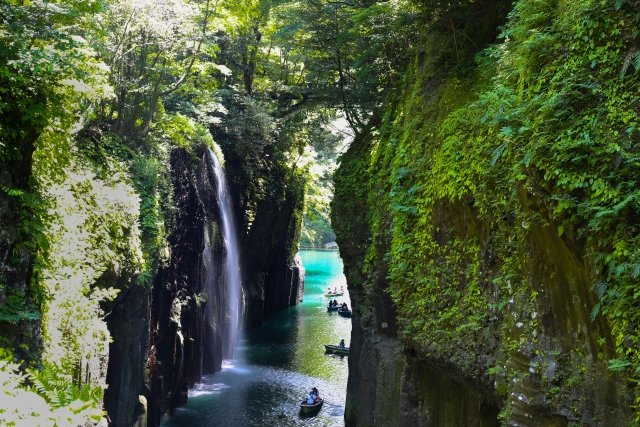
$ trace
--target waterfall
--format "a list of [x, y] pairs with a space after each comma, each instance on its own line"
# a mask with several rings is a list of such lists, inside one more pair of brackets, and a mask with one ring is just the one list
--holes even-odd
[[223, 344], [223, 357], [229, 359], [234, 358], [234, 351], [240, 336], [242, 305], [242, 293], [240, 269], [238, 242], [232, 207], [231, 199], [224, 171], [216, 155], [209, 149], [208, 154], [215, 185], [215, 189], [220, 221], [220, 229], [222, 236], [224, 249], [223, 253], [222, 274], [215, 274], [212, 260], [205, 263], [210, 265], [207, 269], [207, 287], [216, 286], [214, 276], [220, 277], [220, 281], [217, 285], [222, 287], [226, 301], [218, 301], [227, 303], [216, 307], [211, 307], [210, 310], [218, 310], [225, 309], [223, 326], [227, 329], [225, 334], [226, 338]]

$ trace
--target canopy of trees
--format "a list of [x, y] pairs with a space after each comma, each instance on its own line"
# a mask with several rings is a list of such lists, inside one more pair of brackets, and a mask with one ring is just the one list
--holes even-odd
[[[601, 169], [608, 176], [590, 180], [579, 170], [561, 172], [571, 161], [560, 148], [553, 164], [543, 154], [555, 145], [553, 123], [570, 117], [570, 109], [554, 114], [562, 105], [595, 103], [604, 98], [632, 105], [640, 63], [638, 2], [632, 0], [600, 1], [613, 18], [589, 17], [582, 28], [585, 46], [574, 40], [555, 44], [546, 28], [544, 2], [517, 1], [501, 40], [517, 39], [517, 44], [498, 45], [475, 56], [490, 40], [480, 40], [467, 23], [473, 16], [476, 1], [404, 0], [6, 0], [0, 3], [0, 204], [0, 318], [2, 357], [2, 394], [20, 400], [21, 393], [41, 395], [36, 413], [43, 414], [46, 407], [60, 426], [99, 417], [107, 337], [100, 303], [113, 299], [119, 290], [96, 286], [96, 280], [107, 270], [127, 271], [146, 287], [166, 255], [166, 231], [171, 225], [171, 195], [167, 186], [168, 154], [172, 148], [214, 143], [211, 136], [231, 136], [246, 166], [243, 173], [256, 178], [245, 196], [245, 226], [251, 222], [252, 202], [269, 196], [270, 187], [259, 179], [260, 171], [277, 169], [307, 177], [307, 218], [309, 243], [330, 234], [327, 223], [329, 176], [313, 164], [332, 164], [343, 141], [331, 126], [343, 118], [356, 136], [376, 130], [380, 120], [412, 120], [391, 114], [388, 107], [402, 103], [392, 93], [416, 72], [417, 56], [429, 56], [434, 80], [447, 69], [465, 70], [484, 61], [501, 82], [485, 76], [487, 84], [495, 84], [473, 108], [492, 108], [494, 137], [504, 142], [494, 148], [492, 166], [515, 154], [510, 141], [531, 137], [533, 127], [543, 136], [538, 148], [529, 146], [521, 159], [527, 174], [544, 176], [560, 194], [550, 198], [560, 234], [571, 232], [585, 239], [586, 229], [618, 239], [595, 246], [604, 282], [595, 316], [604, 315], [614, 323], [618, 356], [613, 365], [638, 381], [638, 314], [628, 315], [637, 302], [638, 257], [636, 228], [615, 226], [638, 203], [634, 173], [637, 132], [634, 113], [611, 104], [609, 113], [603, 111], [566, 131], [583, 134], [588, 121], [613, 117], [628, 128], [612, 127], [606, 137], [620, 142], [598, 147], [599, 157], [586, 150], [575, 155], [585, 164], [615, 162], [624, 169]], [[523, 74], [540, 70], [536, 61], [567, 48], [578, 49], [594, 69], [606, 63], [609, 90], [586, 73], [570, 87], [548, 76], [536, 83]], [[0, 424], [21, 421], [27, 412], [0, 412]], [[406, 271], [399, 269], [395, 296], [401, 302]], [[85, 315], [73, 326], [66, 320], [81, 304]], [[500, 116], [502, 103], [520, 103], [511, 115]], [[400, 189], [392, 196], [413, 198], [421, 189]], [[81, 241], [82, 252], [70, 255], [66, 241]], [[414, 204], [393, 205], [404, 215], [413, 215]], [[122, 198], [105, 202], [107, 189], [117, 188]], [[68, 223], [69, 212], [77, 213], [82, 225]], [[428, 45], [417, 34], [434, 29]], [[497, 14], [505, 15], [513, 3], [502, 2]], [[564, 92], [540, 93], [543, 83]], [[535, 109], [541, 123], [524, 120]], [[429, 88], [416, 87], [415, 92], [428, 97]], [[614, 176], [623, 170], [627, 175], [619, 181]], [[72, 404], [74, 412], [59, 411]], [[584, 147], [594, 142], [585, 135]]]

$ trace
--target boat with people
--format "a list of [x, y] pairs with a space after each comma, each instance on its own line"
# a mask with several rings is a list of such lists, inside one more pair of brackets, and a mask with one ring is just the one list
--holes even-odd
[[306, 414], [312, 414], [318, 411], [319, 411], [322, 406], [324, 401], [322, 398], [318, 398], [314, 403], [310, 404], [308, 404], [306, 400], [302, 400], [300, 404], [300, 409], [301, 413]]
[[323, 399], [319, 397], [319, 392], [317, 388], [313, 387], [305, 399], [300, 402], [300, 410], [302, 414], [313, 414], [318, 411], [321, 407], [323, 403]]
[[337, 287], [330, 288], [332, 287], [327, 288], [327, 293], [326, 291], [325, 296], [329, 297], [333, 297], [342, 296], [344, 293], [344, 288], [345, 287], [341, 286], [339, 291]]
[[329, 301], [329, 303], [327, 307], [327, 310], [330, 312], [337, 311], [340, 307], [344, 307], [344, 303], [342, 304], [338, 303], [336, 299]]
[[341, 307], [338, 310], [338, 314], [342, 316], [347, 318], [351, 318], [352, 314], [350, 309]]
[[349, 355], [349, 347], [342, 346], [336, 345], [330, 345], [324, 344], [325, 350], [326, 353], [331, 353], [341, 355]]
[[335, 292], [337, 293], [331, 292], [329, 292], [324, 294], [326, 295], [324, 296], [329, 297], [335, 297], [344, 295], [344, 293], [342, 292]]

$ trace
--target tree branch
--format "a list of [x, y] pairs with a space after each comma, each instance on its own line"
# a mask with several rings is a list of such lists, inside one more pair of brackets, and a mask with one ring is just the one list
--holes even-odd
[[[210, 1], [212, 0], [207, 0], [205, 9], [205, 13], [203, 21], [202, 30], [202, 34], [196, 48], [184, 73], [171, 87], [160, 93], [161, 97], [165, 96], [175, 91], [185, 82], [189, 75], [197, 57], [200, 52], [203, 41], [205, 39], [209, 20], [210, 16], [216, 12], [210, 12]], [[214, 11], [217, 10], [218, 0], [216, 0], [214, 7]]]

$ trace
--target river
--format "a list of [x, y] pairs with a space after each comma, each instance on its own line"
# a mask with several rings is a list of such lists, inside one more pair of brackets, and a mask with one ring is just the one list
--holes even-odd
[[[349, 346], [351, 331], [351, 321], [334, 313], [328, 313], [326, 307], [329, 299], [324, 296], [327, 286], [345, 287], [345, 295], [336, 299], [349, 303], [342, 263], [337, 252], [304, 250], [299, 253], [306, 271], [305, 288], [303, 302], [297, 306], [267, 316], [263, 326], [247, 332], [241, 340], [238, 359], [224, 361], [222, 371], [205, 377], [190, 392], [187, 406], [176, 410], [173, 415], [162, 420], [161, 427], [266, 426], [274, 427], [287, 426], [344, 426], [344, 408], [348, 372], [347, 357], [324, 354], [324, 344], [337, 344], [342, 337]], [[326, 401], [316, 417], [302, 417], [299, 413], [299, 402], [314, 385]]]

